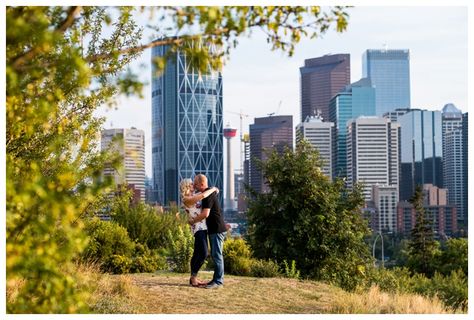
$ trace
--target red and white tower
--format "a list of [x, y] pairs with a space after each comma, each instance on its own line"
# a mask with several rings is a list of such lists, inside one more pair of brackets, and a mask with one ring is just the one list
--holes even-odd
[[231, 139], [235, 137], [238, 129], [232, 128], [228, 124], [226, 128], [225, 127], [223, 131], [224, 137], [227, 141], [227, 180], [225, 197], [224, 206], [224, 210], [233, 210], [235, 206], [234, 195], [234, 174], [231, 147]]

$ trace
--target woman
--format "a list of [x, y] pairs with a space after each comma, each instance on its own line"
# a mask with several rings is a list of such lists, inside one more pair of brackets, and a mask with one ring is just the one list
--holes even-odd
[[[195, 287], [207, 284], [207, 282], [202, 282], [197, 279], [197, 275], [208, 254], [207, 226], [205, 219], [192, 225], [191, 228], [195, 238], [193, 255], [191, 261], [191, 270], [190, 285]], [[219, 192], [218, 188], [214, 187], [201, 193], [194, 194], [194, 187], [191, 179], [185, 179], [180, 182], [180, 188], [182, 201], [189, 218], [193, 218], [197, 216], [201, 213], [201, 200], [209, 196], [214, 192]]]

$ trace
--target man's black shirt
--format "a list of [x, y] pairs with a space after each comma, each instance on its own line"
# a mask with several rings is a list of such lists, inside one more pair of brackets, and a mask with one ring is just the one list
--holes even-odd
[[[206, 209], [206, 208], [210, 209], [209, 215], [206, 219], [206, 222], [208, 230], [208, 234], [214, 234], [224, 232], [226, 232], [225, 224], [219, 202], [217, 197], [217, 193], [215, 192], [202, 200], [202, 209]], [[206, 189], [207, 190], [210, 188]]]

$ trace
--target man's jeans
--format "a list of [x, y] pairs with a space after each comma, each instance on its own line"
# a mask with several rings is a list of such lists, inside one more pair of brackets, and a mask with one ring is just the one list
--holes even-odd
[[212, 281], [220, 285], [223, 285], [224, 272], [223, 247], [223, 243], [227, 232], [222, 232], [224, 233], [209, 234], [209, 237], [211, 249], [211, 255], [213, 259], [215, 267], [214, 268], [214, 273]]

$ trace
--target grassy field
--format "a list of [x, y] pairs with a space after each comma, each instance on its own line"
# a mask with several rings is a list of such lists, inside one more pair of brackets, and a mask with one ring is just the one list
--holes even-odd
[[[186, 274], [166, 273], [136, 274], [117, 276], [104, 275], [99, 281], [91, 305], [95, 312], [102, 313], [194, 314], [201, 314], [205, 313], [216, 314], [306, 314], [333, 313], [341, 314], [350, 313], [385, 313], [410, 314], [427, 313], [432, 314], [449, 313], [438, 299], [427, 299], [417, 295], [393, 295], [382, 292], [375, 288], [363, 293], [348, 293], [336, 287], [313, 281], [301, 281], [283, 278], [257, 278], [232, 276], [226, 275], [224, 288], [210, 290], [188, 286], [189, 276]], [[210, 280], [212, 273], [204, 272], [199, 274], [202, 280]]]

